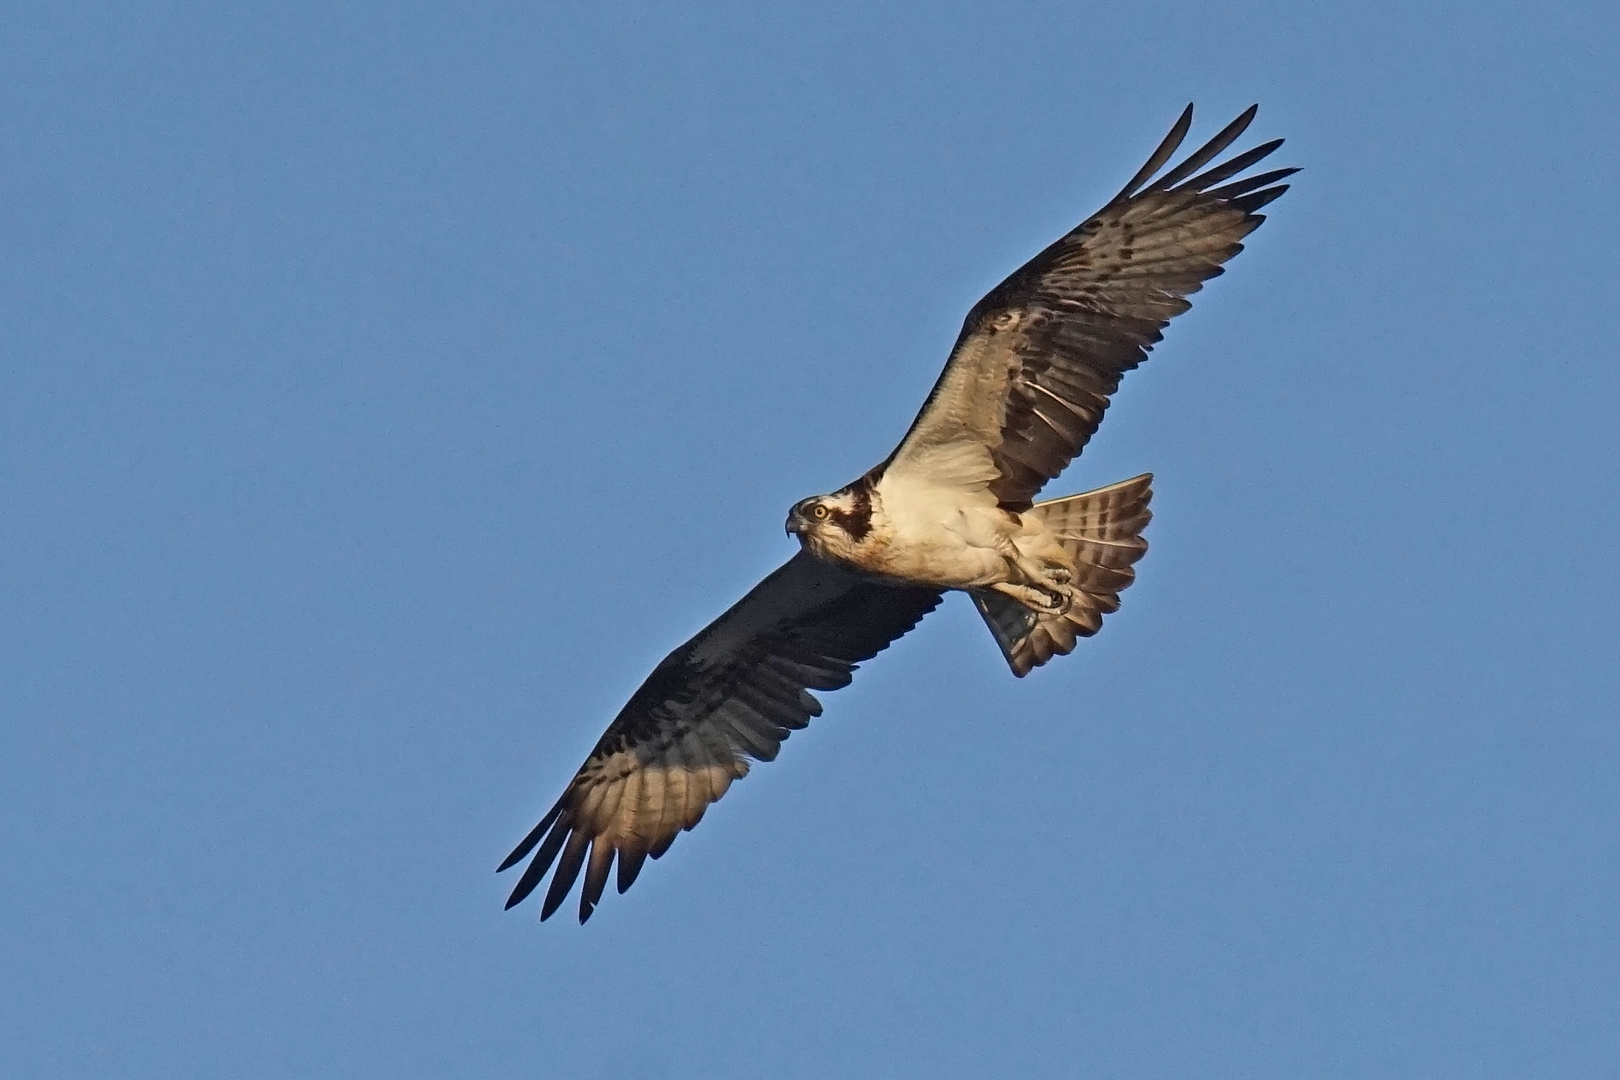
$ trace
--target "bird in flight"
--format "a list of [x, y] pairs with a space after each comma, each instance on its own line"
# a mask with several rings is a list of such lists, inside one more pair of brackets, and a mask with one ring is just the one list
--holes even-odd
[[1013, 273], [971, 309], [943, 372], [903, 439], [888, 458], [845, 487], [795, 503], [785, 523], [801, 550], [725, 613], [660, 663], [614, 719], [556, 803], [498, 868], [504, 872], [533, 853], [505, 906], [522, 903], [556, 864], [539, 913], [543, 921], [560, 907], [584, 870], [578, 919], [590, 918], [616, 862], [619, 893], [633, 884], [648, 857], [658, 858], [756, 761], [773, 761], [786, 737], [823, 711], [812, 693], [846, 686], [855, 668], [910, 630], [953, 589], [969, 594], [1017, 677], [1100, 630], [1145, 551], [1151, 474], [1044, 503], [1034, 497], [1078, 455], [1094, 433], [1124, 373], [1142, 363], [1168, 323], [1265, 218], [1257, 212], [1285, 192], [1292, 167], [1242, 176], [1281, 145], [1280, 138], [1211, 165], [1249, 126], [1258, 109], [1252, 106], [1195, 152], [1164, 172], [1192, 125], [1190, 104], [1144, 165], [1108, 204]]

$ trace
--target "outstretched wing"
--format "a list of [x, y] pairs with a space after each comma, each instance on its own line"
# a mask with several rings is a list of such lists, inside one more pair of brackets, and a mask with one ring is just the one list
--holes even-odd
[[931, 460], [968, 442], [988, 450], [998, 476], [988, 485], [1003, 505], [1020, 510], [1080, 452], [1097, 428], [1123, 374], [1143, 361], [1170, 319], [1191, 306], [1186, 299], [1242, 248], [1241, 240], [1265, 219], [1257, 211], [1288, 189], [1279, 181], [1299, 170], [1281, 169], [1232, 180], [1273, 152], [1284, 140], [1271, 141], [1198, 173], [1243, 133], [1258, 110], [1252, 106], [1201, 148], [1157, 178], [1153, 176], [1169, 162], [1191, 126], [1190, 104], [1150, 159], [1115, 198], [996, 287], [971, 309], [946, 367], [910, 430], [887, 464], [888, 471], [927, 470]]
[[748, 759], [774, 760], [782, 741], [821, 712], [821, 704], [807, 690], [834, 690], [848, 684], [856, 667], [904, 634], [941, 601], [939, 590], [892, 585], [866, 578], [801, 552], [765, 579], [719, 619], [664, 659], [619, 713], [556, 804], [498, 868], [506, 871], [539, 846], [505, 906], [516, 906], [534, 890], [555, 861], [557, 866], [541, 910], [542, 921], [555, 912], [585, 868], [578, 918], [583, 923], [591, 915], [617, 857], [617, 889], [622, 894], [634, 881], [648, 856], [659, 859], [681, 830], [691, 829], [734, 780], [748, 773]]

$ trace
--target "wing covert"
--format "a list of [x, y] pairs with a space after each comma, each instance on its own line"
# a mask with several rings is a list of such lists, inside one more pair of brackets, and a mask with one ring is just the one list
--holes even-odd
[[510, 909], [531, 894], [555, 863], [556, 867], [540, 913], [543, 921], [556, 911], [584, 870], [578, 918], [588, 920], [616, 863], [618, 892], [628, 890], [648, 857], [659, 858], [682, 830], [691, 829], [737, 778], [747, 774], [750, 760], [772, 761], [790, 732], [804, 727], [822, 708], [810, 690], [835, 690], [850, 683], [854, 669], [908, 631], [941, 601], [937, 590], [887, 584], [855, 574], [801, 551], [708, 627], [661, 662], [612, 722], [555, 805], [500, 866], [502, 872], [534, 853], [505, 906]]
[[1171, 318], [1191, 307], [1187, 299], [1244, 247], [1240, 241], [1265, 220], [1258, 210], [1288, 190], [1280, 181], [1298, 169], [1280, 169], [1232, 180], [1276, 150], [1283, 140], [1270, 141], [1200, 172], [1245, 131], [1258, 109], [1252, 106], [1186, 160], [1154, 178], [1175, 154], [1191, 125], [1190, 104], [1141, 170], [1104, 208], [1044, 250], [988, 293], [970, 310], [947, 365], [908, 433], [887, 464], [890, 469], [924, 468], [932, 451], [965, 438], [989, 448], [999, 476], [988, 485], [1003, 505], [1020, 510], [1081, 451], [1095, 431], [1124, 373], [1142, 363]]

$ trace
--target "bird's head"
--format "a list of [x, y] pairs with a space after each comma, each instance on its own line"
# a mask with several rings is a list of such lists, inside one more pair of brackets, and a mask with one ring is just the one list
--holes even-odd
[[837, 492], [807, 498], [795, 504], [789, 512], [785, 527], [788, 533], [799, 537], [802, 546], [823, 557], [844, 557], [871, 531], [872, 501], [870, 488], [858, 482]]
[[786, 532], [791, 535], [797, 535], [803, 539], [828, 526], [832, 521], [833, 507], [830, 503], [834, 496], [813, 496], [800, 501], [791, 507], [785, 524]]

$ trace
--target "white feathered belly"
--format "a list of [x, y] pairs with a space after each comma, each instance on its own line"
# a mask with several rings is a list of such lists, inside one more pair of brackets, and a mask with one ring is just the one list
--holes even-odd
[[1005, 557], [993, 549], [968, 546], [950, 536], [921, 534], [909, 537], [899, 537], [859, 560], [858, 569], [909, 583], [962, 589], [981, 587], [1008, 580], [1009, 574]]
[[862, 570], [913, 583], [960, 589], [982, 587], [1009, 580], [1011, 575], [1008, 559], [1011, 545], [1024, 527], [1018, 516], [1000, 509], [988, 492], [965, 499], [961, 489], [933, 489], [897, 485], [886, 490], [880, 485], [874, 507], [872, 534], [851, 559]]

